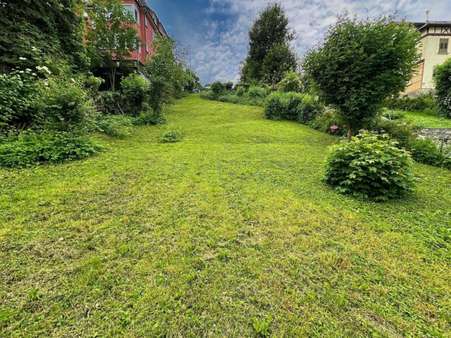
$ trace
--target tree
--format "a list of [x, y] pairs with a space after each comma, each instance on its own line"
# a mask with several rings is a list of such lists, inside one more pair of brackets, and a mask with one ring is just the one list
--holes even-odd
[[133, 50], [137, 49], [140, 43], [136, 29], [132, 26], [136, 23], [134, 18], [127, 12], [122, 5], [120, 0], [94, 0], [89, 7], [89, 15], [91, 22], [91, 26], [88, 33], [88, 48], [92, 61], [101, 66], [108, 68], [109, 72], [109, 80], [112, 91], [116, 90], [116, 75], [121, 63], [129, 58]]
[[451, 118], [451, 58], [444, 63], [444, 64], [437, 66], [434, 72], [434, 79], [436, 86], [436, 92], [439, 108], [441, 113], [446, 117]]
[[416, 44], [420, 35], [414, 27], [406, 23], [396, 23], [384, 18], [376, 21], [362, 21], [343, 19], [330, 28], [324, 44], [321, 48], [308, 54], [303, 66], [308, 76], [314, 80], [320, 91], [322, 96], [326, 103], [337, 107], [348, 128], [348, 138], [352, 137], [354, 131], [364, 126], [374, 118], [384, 99], [403, 90], [410, 79], [418, 59]]
[[150, 96], [150, 102], [151, 106], [155, 112], [159, 113], [164, 103], [168, 103], [172, 97], [178, 96], [180, 90], [183, 90], [183, 81], [181, 78], [181, 66], [175, 55], [175, 43], [170, 39], [164, 38], [160, 38], [155, 41], [155, 53], [146, 65], [145, 68], [145, 72], [151, 83]]
[[258, 82], [264, 82], [273, 85], [280, 81], [286, 71], [292, 70], [296, 70], [296, 57], [289, 47], [289, 43], [294, 37], [289, 31], [288, 24], [288, 20], [282, 8], [277, 4], [269, 6], [263, 11], [255, 22], [249, 33], [249, 53], [245, 61], [242, 71], [241, 81], [245, 83]]

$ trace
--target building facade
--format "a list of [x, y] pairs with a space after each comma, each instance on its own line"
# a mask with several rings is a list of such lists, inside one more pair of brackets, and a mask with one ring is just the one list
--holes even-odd
[[136, 24], [135, 24], [138, 35], [141, 42], [139, 47], [131, 53], [131, 60], [144, 64], [149, 57], [151, 57], [154, 52], [153, 46], [156, 37], [169, 37], [163, 25], [154, 11], [147, 5], [146, 0], [122, 0], [123, 6], [130, 15], [135, 18]]
[[437, 65], [443, 64], [447, 59], [451, 58], [451, 22], [435, 22], [429, 21], [431, 22], [413, 23], [421, 33], [421, 38], [418, 44], [419, 53], [421, 58], [415, 73], [412, 78], [407, 87], [404, 94], [411, 96], [418, 95], [422, 93], [429, 92], [435, 89], [433, 77], [434, 69]]

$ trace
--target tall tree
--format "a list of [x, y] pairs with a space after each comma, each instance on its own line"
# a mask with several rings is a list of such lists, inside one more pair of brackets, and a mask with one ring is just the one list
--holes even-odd
[[384, 99], [392, 95], [396, 95], [405, 88], [417, 63], [418, 58], [416, 45], [419, 37], [417, 30], [408, 23], [397, 23], [385, 18], [374, 21], [358, 21], [344, 18], [330, 29], [323, 46], [317, 50], [311, 51], [307, 57], [303, 66], [308, 76], [315, 81], [326, 103], [337, 107], [343, 119], [348, 124], [348, 137], [352, 138], [353, 132], [363, 127], [374, 118]]
[[281, 80], [285, 72], [296, 69], [296, 57], [289, 47], [289, 42], [293, 40], [293, 36], [290, 32], [288, 26], [288, 20], [281, 6], [276, 3], [267, 7], [260, 15], [253, 25], [249, 33], [249, 53], [243, 66], [241, 78], [242, 82], [264, 82], [270, 84], [274, 84]]
[[134, 18], [124, 9], [120, 0], [94, 0], [88, 9], [90, 21], [90, 28], [88, 32], [88, 50], [92, 61], [100, 66], [108, 68], [109, 72], [109, 76], [110, 86], [113, 91], [116, 89], [116, 77], [117, 71], [123, 62], [129, 58], [133, 50], [137, 49], [140, 43], [137, 32], [134, 26], [136, 22]]

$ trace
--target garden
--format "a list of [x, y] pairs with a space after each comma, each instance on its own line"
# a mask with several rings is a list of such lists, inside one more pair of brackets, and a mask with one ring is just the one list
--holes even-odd
[[[66, 3], [63, 11], [50, 0], [34, 2], [28, 13], [20, 3], [11, 8], [31, 16], [0, 16], [0, 23], [16, 19], [20, 38], [0, 62], [0, 252], [0, 336], [187, 336], [273, 337], [384, 336], [446, 336], [449, 331], [449, 240], [451, 193], [450, 151], [447, 142], [422, 137], [424, 129], [450, 129], [451, 61], [436, 69], [436, 92], [412, 98], [400, 96], [417, 62], [416, 46], [417, 32], [409, 25], [386, 20], [343, 19], [329, 29], [323, 44], [300, 60], [291, 49], [288, 21], [280, 5], [270, 5], [256, 20], [250, 32], [249, 56], [244, 60], [240, 83], [216, 82], [202, 89], [196, 74], [185, 65], [173, 40], [157, 39], [154, 56], [137, 72], [126, 61], [137, 42], [128, 24], [133, 21], [116, 0], [97, 0], [88, 13], [97, 24], [82, 37], [80, 8]], [[46, 17], [44, 31], [29, 25], [34, 15]], [[34, 51], [19, 47], [34, 43]], [[348, 44], [360, 44], [359, 54]], [[115, 29], [104, 29], [115, 19]], [[24, 33], [32, 28], [38, 30], [31, 36]]]

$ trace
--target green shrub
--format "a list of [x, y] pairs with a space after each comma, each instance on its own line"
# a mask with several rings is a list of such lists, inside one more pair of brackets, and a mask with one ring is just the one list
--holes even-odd
[[41, 117], [36, 112], [35, 105], [35, 101], [38, 96], [38, 89], [36, 83], [36, 79], [31, 72], [29, 71], [14, 72], [10, 74], [0, 74], [0, 133], [5, 133], [11, 129], [24, 129], [29, 127], [36, 123]]
[[425, 94], [415, 97], [411, 97], [407, 96], [390, 98], [386, 100], [384, 105], [388, 108], [394, 110], [414, 111], [430, 113], [432, 115], [436, 115], [438, 110], [437, 104], [435, 99], [432, 94]]
[[104, 92], [99, 92], [96, 102], [97, 109], [104, 114], [108, 114], [115, 115], [125, 114], [122, 108], [122, 96], [120, 92], [106, 91], [102, 91]]
[[226, 90], [226, 86], [222, 83], [218, 81], [212, 84], [210, 88], [212, 93], [217, 96], [219, 96], [225, 92]]
[[390, 137], [398, 142], [398, 145], [404, 148], [409, 149], [411, 142], [416, 138], [414, 125], [408, 122], [399, 120], [389, 120], [385, 118], [381, 117], [376, 119], [372, 130], [377, 132], [381, 134], [388, 134]]
[[417, 139], [412, 141], [410, 145], [410, 149], [413, 159], [418, 162], [435, 166], [441, 167], [445, 167], [451, 170], [451, 154], [449, 153], [449, 149], [441, 149], [432, 141], [428, 139]]
[[292, 93], [287, 93], [275, 92], [268, 97], [265, 104], [265, 116], [269, 119], [279, 120], [283, 119], [287, 120], [298, 121], [302, 123], [307, 123], [314, 119], [316, 115], [321, 113], [324, 109], [322, 105], [318, 100], [311, 96], [306, 94]]
[[328, 108], [323, 111], [319, 114], [317, 114], [315, 118], [309, 123], [309, 126], [317, 130], [334, 135], [342, 136], [346, 135], [346, 128], [345, 124], [340, 115], [335, 109]]
[[245, 86], [241, 85], [237, 85], [239, 86], [236, 86], [235, 91], [237, 96], [241, 97], [245, 95], [247, 91]]
[[52, 78], [41, 83], [39, 94], [40, 95], [37, 101], [37, 108], [43, 118], [42, 124], [45, 129], [59, 131], [71, 131], [84, 129], [91, 126], [94, 122], [95, 112], [94, 104], [87, 93], [78, 82], [73, 79], [69, 80], [58, 78]]
[[91, 75], [89, 75], [84, 78], [83, 79], [83, 87], [85, 88], [92, 98], [96, 97], [102, 84], [105, 82], [102, 78]]
[[111, 137], [120, 138], [125, 138], [131, 135], [131, 129], [133, 125], [132, 118], [122, 115], [102, 115], [98, 120], [96, 124], [97, 126], [97, 130]]
[[0, 144], [0, 166], [10, 168], [17, 168], [26, 167], [38, 164], [49, 163], [60, 163], [66, 161], [86, 158], [96, 153], [102, 149], [87, 137], [76, 134], [63, 132], [49, 133], [48, 132], [39, 134], [31, 132], [24, 132], [15, 136], [11, 136]]
[[244, 100], [238, 96], [234, 94], [231, 93], [229, 94], [222, 95], [218, 97], [218, 101], [231, 103], [236, 104], [240, 103]]
[[134, 73], [132, 73], [122, 80], [121, 85], [122, 95], [123, 95], [122, 99], [124, 103], [124, 108], [126, 113], [135, 116], [139, 114], [143, 110], [143, 105], [148, 97], [149, 92], [150, 88], [150, 82], [146, 78], [141, 75]]
[[144, 109], [138, 116], [133, 119], [133, 124], [138, 126], [139, 125], [155, 125], [164, 124], [166, 121], [162, 112], [160, 110], [159, 112], [154, 110], [150, 107], [146, 105], [144, 105]]
[[325, 181], [339, 192], [345, 194], [350, 194], [357, 197], [368, 198], [376, 200], [386, 200], [400, 197], [413, 190], [413, 177], [411, 171], [412, 160], [408, 152], [399, 148], [396, 142], [391, 140], [386, 136], [381, 136], [368, 133], [363, 133], [350, 141], [334, 146], [327, 162]]
[[286, 73], [286, 74], [283, 79], [279, 82], [277, 86], [277, 90], [283, 92], [296, 92], [300, 93], [303, 92], [303, 84], [299, 74], [296, 72], [291, 71], [291, 72]]
[[167, 131], [166, 131], [161, 135], [160, 140], [161, 143], [176, 143], [181, 141], [183, 137], [182, 133], [180, 131], [176, 130], [169, 130]]
[[267, 119], [276, 120], [280, 120], [284, 119], [286, 107], [287, 105], [285, 101], [284, 94], [279, 92], [275, 92], [270, 95], [269, 96], [266, 100], [265, 105], [265, 116]]
[[254, 86], [250, 86], [246, 94], [250, 99], [264, 99], [266, 98], [268, 94], [268, 90], [265, 88], [260, 86], [252, 85]]
[[451, 59], [448, 59], [445, 63], [441, 65], [436, 67], [434, 73], [434, 79], [436, 86], [436, 92], [439, 109], [440, 113], [446, 117], [451, 118]]

